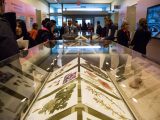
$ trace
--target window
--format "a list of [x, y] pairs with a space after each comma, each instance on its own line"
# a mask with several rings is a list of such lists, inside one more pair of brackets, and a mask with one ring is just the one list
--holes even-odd
[[81, 5], [73, 4], [63, 4], [63, 11], [105, 11], [110, 10], [110, 6], [112, 5], [109, 4], [79, 4]]
[[50, 4], [50, 13], [62, 13], [62, 8], [61, 4]]
[[87, 19], [86, 18], [85, 23], [91, 23], [91, 20]]
[[66, 9], [62, 9], [65, 11], [102, 11], [102, 8], [64, 8]]
[[55, 20], [56, 22], [57, 27], [58, 26], [62, 26], [62, 16], [50, 16], [51, 21], [52, 20]]

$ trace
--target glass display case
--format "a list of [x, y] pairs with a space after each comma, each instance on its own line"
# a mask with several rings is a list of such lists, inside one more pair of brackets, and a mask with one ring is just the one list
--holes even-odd
[[159, 93], [160, 89], [159, 85], [160, 69], [158, 65], [143, 57], [138, 53], [113, 42], [104, 45], [103, 41], [93, 40], [58, 40], [52, 45], [46, 43], [33, 47], [27, 51], [23, 51], [19, 54], [0, 62], [0, 119], [5, 120], [84, 120], [129, 120], [142, 119], [144, 120], [159, 119]]

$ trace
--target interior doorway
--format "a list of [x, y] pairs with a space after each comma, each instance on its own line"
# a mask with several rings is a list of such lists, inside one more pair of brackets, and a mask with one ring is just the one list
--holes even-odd
[[77, 18], [76, 20], [80, 26], [80, 23], [82, 26], [82, 18]]
[[36, 8], [36, 18], [39, 30], [41, 27], [41, 20], [42, 22], [41, 15], [41, 10], [37, 10]]

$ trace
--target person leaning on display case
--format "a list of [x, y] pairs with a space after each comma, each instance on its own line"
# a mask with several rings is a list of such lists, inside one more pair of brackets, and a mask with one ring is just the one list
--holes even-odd
[[50, 20], [50, 28], [51, 38], [52, 40], [56, 40], [59, 39], [59, 31], [57, 26], [56, 25], [56, 21], [54, 20]]
[[132, 41], [131, 44], [133, 46], [133, 50], [137, 51], [143, 54], [144, 55], [146, 55], [146, 47], [148, 43], [151, 38], [151, 33], [148, 29], [147, 22], [145, 18], [141, 18], [139, 21], [139, 26], [135, 33]]
[[17, 43], [15, 37], [11, 28], [8, 21], [3, 17], [3, 15], [5, 8], [5, 2], [4, 0], [0, 0], [0, 61], [16, 54], [19, 52]]
[[75, 34], [78, 35], [78, 31], [77, 27], [72, 24], [72, 20], [68, 20], [68, 26], [65, 27], [65, 33], [71, 34]]
[[116, 25], [114, 25], [111, 19], [107, 17], [105, 17], [105, 26], [103, 31], [105, 31], [106, 35], [105, 36], [105, 40], [114, 40], [115, 37], [114, 36], [115, 33], [117, 29], [118, 29]]
[[121, 26], [121, 29], [118, 31], [117, 36], [117, 42], [120, 44], [124, 46], [129, 47], [130, 35], [130, 33], [128, 29], [129, 28], [128, 24], [129, 25], [127, 22], [123, 22]]
[[51, 40], [52, 36], [51, 38], [50, 28], [51, 30], [50, 23], [50, 19], [46, 18], [41, 22], [43, 23], [41, 23], [43, 27], [41, 28], [43, 29], [39, 29], [37, 34], [36, 39], [37, 44], [40, 44], [48, 41]]
[[102, 28], [100, 24], [100, 21], [97, 21], [97, 23], [96, 34], [97, 34], [101, 37], [102, 32]]
[[62, 39], [62, 35], [63, 35], [65, 31], [65, 26], [66, 28], [67, 24], [68, 23], [64, 22], [63, 21], [62, 26], [60, 30], [60, 34], [59, 39]]

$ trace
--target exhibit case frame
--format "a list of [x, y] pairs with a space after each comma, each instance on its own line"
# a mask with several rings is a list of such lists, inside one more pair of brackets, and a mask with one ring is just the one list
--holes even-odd
[[159, 81], [160, 75], [160, 69], [159, 65], [149, 60], [138, 53], [130, 49], [113, 42], [105, 42], [98, 40], [58, 40], [38, 45], [26, 51], [22, 51], [18, 54], [0, 62], [0, 119], [5, 120], [80, 120], [141, 120], [160, 119], [159, 115], [160, 115], [158, 108], [160, 108], [160, 99], [159, 95], [160, 89], [160, 85]]

